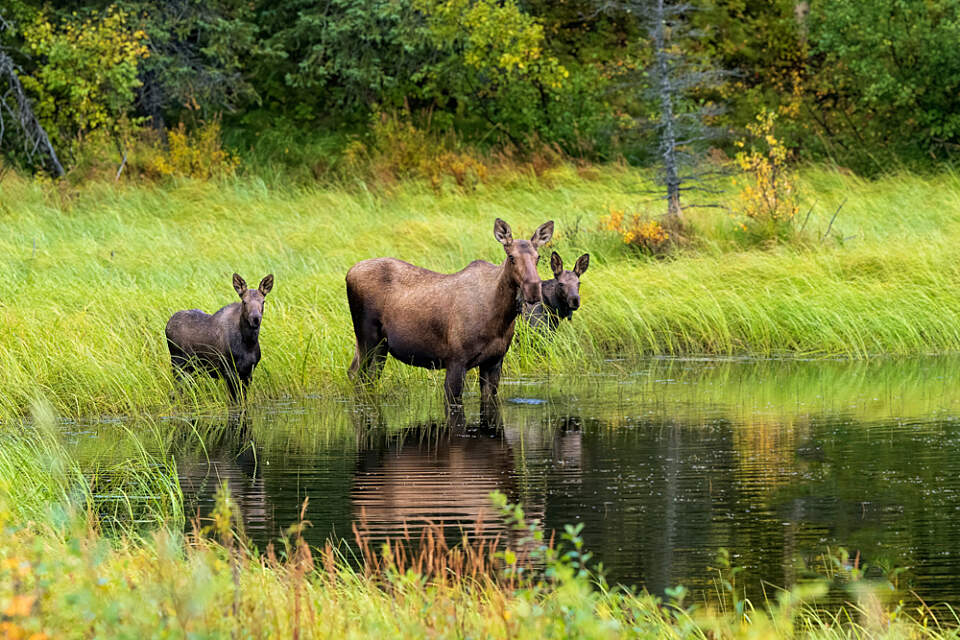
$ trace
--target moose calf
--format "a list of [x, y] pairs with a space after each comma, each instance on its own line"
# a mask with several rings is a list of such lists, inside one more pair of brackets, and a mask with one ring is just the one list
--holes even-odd
[[523, 316], [533, 328], [556, 330], [561, 319], [572, 319], [572, 313], [580, 307], [579, 289], [581, 276], [587, 270], [589, 263], [589, 254], [584, 254], [578, 258], [572, 271], [564, 271], [561, 257], [554, 251], [551, 256], [551, 269], [555, 275], [554, 279], [541, 281], [542, 301], [533, 303], [521, 300]]
[[178, 382], [184, 374], [196, 371], [207, 372], [212, 378], [224, 378], [232, 399], [236, 401], [242, 384], [244, 397], [254, 369], [261, 358], [259, 335], [262, 320], [265, 296], [271, 291], [274, 279], [272, 273], [263, 278], [257, 290], [248, 289], [245, 281], [238, 274], [233, 273], [233, 286], [242, 300], [223, 307], [211, 316], [197, 309], [179, 311], [173, 314], [166, 325], [165, 333], [170, 353], [174, 376]]

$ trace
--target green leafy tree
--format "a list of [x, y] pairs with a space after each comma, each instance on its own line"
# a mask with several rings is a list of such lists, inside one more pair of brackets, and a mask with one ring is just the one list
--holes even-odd
[[825, 149], [833, 154], [850, 158], [863, 168], [875, 171], [885, 169], [889, 151], [906, 158], [942, 156], [960, 144], [960, 47], [960, 3], [955, 0], [929, 0], [922, 2], [903, 0], [824, 0], [813, 4], [810, 16], [810, 39], [817, 66], [817, 78], [813, 96], [816, 124], [824, 139], [836, 146]]
[[27, 50], [38, 63], [30, 74], [22, 77], [23, 85], [33, 99], [35, 112], [56, 147], [64, 147], [75, 143], [86, 134], [96, 129], [103, 129], [118, 134], [132, 107], [135, 90], [140, 84], [137, 74], [138, 64], [148, 54], [144, 42], [146, 34], [129, 26], [125, 12], [111, 7], [104, 12], [92, 12], [86, 17], [59, 22], [44, 11], [33, 22], [22, 27], [22, 34]]
[[366, 121], [372, 106], [398, 107], [407, 99], [415, 99], [424, 68], [436, 59], [436, 51], [428, 44], [421, 17], [414, 10], [409, 0], [334, 0], [321, 4], [305, 0], [291, 0], [261, 5], [255, 17], [262, 30], [262, 55], [251, 65], [258, 89], [270, 109], [284, 112], [301, 120], [332, 116], [341, 120]]
[[187, 110], [208, 121], [221, 112], [238, 112], [256, 103], [257, 95], [250, 81], [248, 65], [260, 53], [257, 44], [258, 31], [250, 3], [240, 0], [123, 0], [121, 5], [148, 37], [146, 43], [150, 54], [139, 66], [140, 87], [138, 91], [137, 104], [140, 113], [150, 117], [153, 126], [162, 131], [170, 118], [178, 118]]

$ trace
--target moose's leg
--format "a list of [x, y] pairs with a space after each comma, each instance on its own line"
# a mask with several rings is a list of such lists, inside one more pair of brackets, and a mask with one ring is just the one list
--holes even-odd
[[225, 381], [232, 401], [237, 402], [241, 392], [241, 381], [239, 376], [235, 370], [232, 371], [228, 369], [228, 370], [221, 372], [221, 376]]
[[444, 387], [445, 393], [445, 400], [448, 407], [462, 407], [462, 393], [466, 371], [464, 365], [457, 363], [449, 363], [446, 368], [446, 374]]
[[173, 388], [170, 393], [170, 397], [171, 401], [176, 400], [181, 389], [182, 383], [184, 378], [192, 369], [189, 360], [185, 354], [178, 346], [168, 339], [168, 346], [171, 357], [171, 366], [173, 377]]
[[388, 351], [386, 340], [378, 321], [368, 318], [362, 318], [360, 326], [355, 326], [357, 341], [355, 355], [349, 371], [351, 376], [365, 382], [376, 379], [380, 374], [385, 362]]
[[483, 403], [492, 402], [496, 400], [501, 373], [503, 358], [502, 357], [482, 363], [479, 367], [479, 380], [481, 392], [481, 398]]
[[502, 357], [481, 364], [479, 368], [479, 379], [481, 391], [481, 420], [489, 427], [498, 428], [503, 425], [499, 405], [497, 401], [497, 393], [502, 367]]
[[348, 280], [347, 291], [348, 301], [354, 328], [356, 340], [356, 348], [354, 357], [349, 369], [349, 373], [352, 378], [365, 382], [378, 377], [386, 358], [387, 352], [386, 338], [378, 315], [375, 310], [368, 308], [364, 303], [364, 298], [353, 289]]

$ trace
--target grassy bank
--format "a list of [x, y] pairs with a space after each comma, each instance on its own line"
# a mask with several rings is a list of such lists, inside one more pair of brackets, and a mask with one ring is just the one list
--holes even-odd
[[[720, 596], [712, 603], [666, 603], [648, 594], [598, 587], [563, 563], [557, 563], [553, 579], [516, 586], [480, 575], [459, 575], [449, 567], [461, 565], [455, 552], [432, 554], [433, 565], [450, 573], [429, 578], [386, 556], [380, 572], [369, 576], [351, 569], [330, 548], [315, 554], [294, 543], [287, 554], [256, 556], [236, 547], [161, 532], [147, 546], [110, 542], [80, 530], [69, 545], [57, 541], [54, 537], [7, 529], [0, 539], [0, 601], [5, 615], [0, 627], [8, 638], [134, 637], [139, 638], [417, 638], [430, 637], [537, 638], [953, 638], [956, 619], [938, 619], [930, 612], [888, 614], [876, 609], [869, 595], [837, 612], [818, 611], [805, 600], [825, 590], [820, 584], [782, 594], [763, 606]], [[498, 558], [487, 556], [482, 561], [496, 563]]]
[[[583, 308], [550, 344], [521, 334], [507, 358], [507, 375], [539, 371], [574, 372], [595, 367], [614, 354], [669, 354], [849, 356], [906, 355], [960, 350], [960, 297], [954, 284], [960, 275], [954, 247], [960, 235], [960, 178], [947, 174], [931, 178], [896, 176], [870, 183], [822, 169], [807, 170], [802, 185], [814, 209], [799, 245], [766, 250], [746, 247], [725, 210], [695, 209], [689, 213], [698, 241], [669, 260], [638, 259], [615, 235], [597, 230], [599, 218], [612, 208], [660, 207], [639, 194], [651, 186], [643, 173], [617, 168], [582, 171], [559, 167], [540, 177], [502, 178], [467, 194], [450, 188], [441, 195], [415, 182], [376, 192], [362, 184], [310, 189], [269, 189], [254, 179], [219, 184], [190, 182], [159, 186], [93, 185], [68, 193], [8, 175], [0, 185], [0, 278], [6, 285], [0, 295], [0, 419], [19, 416], [36, 397], [47, 397], [60, 415], [75, 416], [167, 408], [172, 387], [162, 329], [171, 312], [187, 307], [213, 311], [235, 299], [229, 276], [235, 271], [254, 282], [272, 271], [277, 283], [268, 300], [261, 342], [265, 356], [255, 378], [254, 393], [262, 398], [309, 394], [332, 387], [346, 392], [345, 371], [352, 354], [353, 340], [342, 280], [351, 263], [387, 254], [441, 271], [455, 271], [476, 258], [500, 262], [502, 251], [491, 235], [494, 217], [503, 217], [518, 234], [529, 234], [544, 219], [556, 219], [558, 233], [553, 246], [570, 264], [581, 252], [591, 253], [591, 265], [582, 282]], [[387, 367], [386, 389], [415, 380], [436, 380], [437, 375], [392, 364]], [[190, 392], [198, 404], [220, 402], [220, 385], [200, 380]], [[847, 199], [826, 241], [819, 241], [836, 207]]]

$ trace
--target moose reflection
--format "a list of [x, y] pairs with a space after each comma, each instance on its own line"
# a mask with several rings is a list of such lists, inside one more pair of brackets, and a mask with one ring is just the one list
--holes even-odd
[[[514, 450], [501, 427], [487, 423], [468, 425], [454, 420], [452, 425], [424, 424], [407, 429], [395, 436], [384, 436], [372, 446], [359, 453], [357, 470], [351, 494], [355, 520], [360, 531], [370, 542], [405, 535], [415, 540], [426, 526], [440, 526], [451, 538], [466, 533], [474, 540], [509, 539], [511, 533], [502, 516], [493, 506], [489, 495], [494, 491], [502, 492], [515, 502], [521, 491], [517, 481]], [[533, 502], [524, 502], [526, 517], [543, 519], [544, 504], [542, 498]]]

